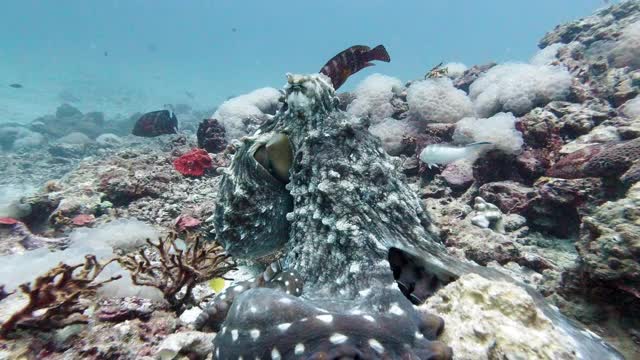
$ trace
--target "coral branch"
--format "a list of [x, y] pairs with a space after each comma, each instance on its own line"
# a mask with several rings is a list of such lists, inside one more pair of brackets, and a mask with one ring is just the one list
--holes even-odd
[[[0, 338], [4, 338], [18, 327], [45, 329], [60, 328], [73, 324], [88, 322], [86, 316], [82, 314], [87, 307], [79, 300], [94, 296], [98, 288], [106, 283], [120, 278], [120, 276], [115, 276], [103, 281], [95, 282], [95, 280], [106, 266], [116, 259], [112, 259], [102, 263], [98, 262], [94, 255], [86, 255], [84, 263], [72, 266], [62, 263], [37, 278], [32, 283], [26, 283], [19, 286], [20, 290], [29, 297], [28, 303], [20, 310], [15, 313], [5, 322], [0, 327]], [[4, 290], [0, 288], [0, 294]]]
[[[142, 249], [138, 253], [125, 255], [119, 259], [120, 264], [131, 272], [131, 277], [134, 284], [138, 285], [155, 287], [162, 292], [174, 311], [181, 312], [185, 304], [195, 302], [191, 295], [193, 287], [198, 283], [217, 277], [221, 277], [229, 271], [235, 269], [235, 264], [223, 250], [221, 246], [214, 242], [203, 242], [198, 235], [187, 234], [186, 242], [187, 246], [185, 250], [181, 250], [176, 243], [177, 233], [170, 233], [165, 239], [160, 238], [158, 243], [154, 243], [147, 238], [148, 249]], [[150, 261], [150, 256], [144, 251], [151, 251], [154, 261]], [[178, 294], [183, 288], [185, 292], [181, 298]]]

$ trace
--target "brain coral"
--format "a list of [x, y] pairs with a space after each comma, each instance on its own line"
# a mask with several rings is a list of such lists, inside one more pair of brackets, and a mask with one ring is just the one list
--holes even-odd
[[552, 100], [563, 100], [569, 95], [572, 78], [569, 72], [564, 67], [513, 63], [495, 66], [470, 85], [470, 96], [473, 101], [476, 113], [482, 117], [489, 117], [498, 112], [512, 112], [517, 116], [523, 115], [535, 107], [544, 105]]
[[416, 82], [408, 88], [407, 99], [410, 111], [416, 119], [430, 123], [453, 123], [463, 118], [474, 114], [472, 103], [464, 91], [455, 88], [451, 80], [447, 78], [434, 78]]
[[523, 144], [523, 140], [522, 135], [515, 127], [516, 118], [510, 113], [499, 113], [487, 119], [465, 118], [457, 122], [453, 137], [454, 142], [464, 144], [475, 142], [486, 141], [493, 143], [495, 147], [509, 154], [515, 154], [519, 152]]
[[394, 109], [390, 102], [393, 97], [402, 87], [402, 82], [398, 79], [393, 77], [382, 75], [377, 73], [369, 76], [360, 83], [354, 92], [356, 99], [348, 106], [347, 111], [355, 116], [360, 117], [368, 115], [373, 123], [379, 122], [386, 118], [390, 117], [394, 113]]

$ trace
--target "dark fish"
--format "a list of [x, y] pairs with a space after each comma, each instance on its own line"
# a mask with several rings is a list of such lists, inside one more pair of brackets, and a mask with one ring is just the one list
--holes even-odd
[[230, 30], [232, 30], [232, 32], [236, 32], [237, 30], [238, 29], [234, 27]]
[[379, 45], [372, 49], [367, 46], [357, 45], [349, 48], [341, 52], [335, 56], [324, 65], [319, 72], [326, 75], [331, 79], [334, 89], [337, 90], [347, 79], [350, 76], [364, 68], [375, 65], [371, 61], [376, 60], [390, 62], [390, 56], [383, 45]]
[[9, 85], [10, 87], [18, 89], [19, 88], [23, 88], [23, 86], [21, 84], [17, 83], [13, 83]]
[[104, 51], [104, 56], [107, 57], [108, 55], [108, 51]]
[[176, 116], [168, 110], [160, 110], [147, 113], [141, 116], [137, 121], [133, 129], [132, 134], [137, 136], [146, 137], [154, 137], [166, 134], [173, 134], [177, 133], [178, 122]]

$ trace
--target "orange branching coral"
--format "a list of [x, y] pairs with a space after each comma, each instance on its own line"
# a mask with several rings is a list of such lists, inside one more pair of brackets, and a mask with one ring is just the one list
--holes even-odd
[[[176, 312], [180, 313], [186, 303], [195, 303], [192, 294], [193, 287], [198, 283], [217, 277], [221, 277], [229, 271], [236, 269], [235, 264], [216, 242], [203, 241], [199, 235], [188, 234], [185, 240], [186, 249], [182, 250], [176, 243], [177, 233], [171, 233], [165, 238], [160, 238], [158, 243], [154, 243], [147, 239], [153, 255], [146, 253], [144, 248], [135, 254], [129, 254], [120, 258], [120, 264], [131, 272], [131, 277], [134, 284], [138, 285], [155, 287], [162, 291], [165, 298]], [[179, 296], [179, 292], [184, 288], [184, 295]], [[150, 256], [158, 258], [151, 261]]]
[[69, 325], [88, 322], [87, 317], [82, 314], [87, 307], [81, 300], [94, 296], [98, 288], [106, 283], [120, 278], [120, 276], [115, 276], [103, 281], [95, 281], [98, 276], [107, 265], [116, 259], [112, 259], [103, 263], [98, 262], [94, 255], [86, 255], [84, 263], [72, 266], [62, 263], [53, 268], [43, 275], [38, 277], [32, 283], [26, 283], [19, 286], [20, 290], [29, 297], [28, 303], [20, 310], [15, 313], [5, 322], [0, 327], [0, 338], [4, 338], [18, 327], [43, 329], [61, 328]]

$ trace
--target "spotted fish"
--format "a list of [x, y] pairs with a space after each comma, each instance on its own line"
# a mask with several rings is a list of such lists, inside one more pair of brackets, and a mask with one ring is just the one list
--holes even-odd
[[137, 121], [132, 131], [133, 135], [144, 137], [154, 137], [167, 134], [173, 134], [177, 133], [178, 122], [176, 116], [168, 110], [160, 110], [147, 113], [141, 116]]
[[337, 54], [323, 66], [320, 72], [331, 79], [335, 91], [346, 81], [348, 77], [365, 68], [374, 65], [371, 61], [376, 60], [390, 62], [390, 57], [387, 51], [383, 45], [379, 45], [372, 49], [370, 47], [361, 45], [355, 45]]

